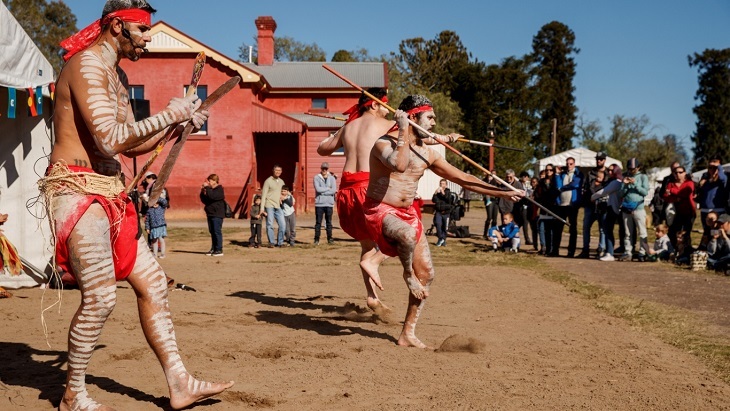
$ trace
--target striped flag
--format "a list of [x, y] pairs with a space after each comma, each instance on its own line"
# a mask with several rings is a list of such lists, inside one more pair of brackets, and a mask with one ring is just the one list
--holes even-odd
[[34, 117], [38, 115], [36, 104], [35, 92], [32, 87], [27, 89], [28, 95], [28, 100], [27, 100], [29, 115], [30, 116]]
[[37, 86], [35, 90], [36, 109], [38, 115], [42, 115], [43, 102], [42, 87], [43, 86]]

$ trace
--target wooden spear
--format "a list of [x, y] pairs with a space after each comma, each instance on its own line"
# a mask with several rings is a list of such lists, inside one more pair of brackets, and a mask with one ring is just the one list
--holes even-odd
[[[496, 181], [513, 190], [519, 191], [508, 183], [500, 178], [490, 171], [480, 165], [446, 143], [437, 139], [435, 134], [425, 129], [408, 118], [408, 122], [415, 128], [428, 135], [468, 163], [472, 165], [488, 175], [491, 175]], [[376, 97], [325, 64], [321, 65], [333, 74], [387, 109], [394, 113], [397, 111]], [[522, 197], [537, 206], [550, 215], [569, 226], [568, 222], [550, 210], [533, 199], [528, 197]]]

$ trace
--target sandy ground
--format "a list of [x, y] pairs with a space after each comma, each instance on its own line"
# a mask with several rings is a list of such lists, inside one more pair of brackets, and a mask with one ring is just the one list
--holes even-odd
[[[312, 246], [312, 216], [299, 216], [299, 246], [281, 249], [247, 249], [248, 222], [226, 220], [225, 257], [205, 257], [209, 244], [206, 229], [185, 228], [193, 234], [172, 243], [162, 266], [176, 281], [197, 288], [197, 292], [174, 290], [169, 293], [178, 341], [186, 365], [200, 379], [237, 381], [228, 392], [191, 407], [197, 410], [237, 410], [255, 408], [282, 410], [519, 410], [528, 409], [551, 410], [579, 409], [598, 410], [706, 410], [730, 409], [730, 387], [692, 355], [668, 345], [590, 307], [587, 302], [530, 270], [503, 266], [503, 258], [535, 258], [524, 254], [510, 256], [483, 252], [484, 242], [478, 239], [464, 241], [450, 240], [447, 248], [432, 247], [438, 274], [416, 331], [422, 341], [440, 349], [435, 351], [396, 347], [408, 294], [396, 259], [388, 260], [381, 270], [386, 288], [380, 295], [393, 311], [391, 318], [377, 319], [364, 306], [364, 289], [357, 265], [359, 246], [337, 229], [335, 245]], [[0, 410], [51, 410], [58, 404], [65, 382], [65, 351], [69, 320], [79, 301], [79, 291], [64, 290], [62, 308], [46, 312], [49, 348], [40, 322], [41, 289], [14, 290], [15, 298], [0, 300]], [[167, 409], [168, 394], [161, 369], [146, 343], [138, 323], [134, 293], [124, 281], [119, 283], [117, 307], [107, 324], [89, 370], [88, 389], [93, 399], [121, 410]], [[549, 264], [570, 270], [584, 280], [615, 288], [616, 292], [669, 302], [692, 301], [689, 295], [670, 297], [672, 292], [708, 282], [690, 280], [698, 275], [673, 269], [653, 286], [631, 285], [630, 279], [642, 274], [641, 283], [667, 270], [657, 265], [618, 263], [608, 271], [605, 264], [586, 260], [549, 259]], [[681, 303], [727, 330], [726, 304], [730, 280], [708, 275], [715, 300], [714, 308]], [[481, 233], [481, 212], [471, 211], [471, 232]], [[177, 227], [202, 227], [204, 222], [170, 223], [171, 232]], [[45, 293], [45, 307], [57, 299], [51, 290]], [[694, 298], [707, 294], [701, 289]]]

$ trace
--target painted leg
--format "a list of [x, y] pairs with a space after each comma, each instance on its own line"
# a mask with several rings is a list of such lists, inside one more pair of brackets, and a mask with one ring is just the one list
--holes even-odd
[[361, 241], [361, 253], [360, 266], [367, 293], [367, 306], [377, 314], [382, 315], [388, 314], [392, 311], [379, 299], [374, 287], [376, 285], [379, 289], [383, 290], [378, 271], [379, 265], [388, 257], [383, 254], [375, 247], [375, 243], [371, 241]]
[[[59, 409], [76, 411], [93, 410], [114, 410], [99, 404], [89, 397], [85, 383], [85, 378], [88, 365], [96, 346], [104, 324], [116, 304], [116, 283], [112, 258], [112, 251], [109, 236], [109, 222], [101, 206], [97, 204], [92, 204], [78, 222], [68, 239], [71, 266], [74, 272], [81, 292], [81, 303], [71, 322], [68, 340], [68, 367], [66, 388]], [[143, 239], [141, 243], [146, 248], [146, 244]]]
[[233, 381], [222, 383], [215, 383], [200, 381], [195, 378], [186, 370], [179, 353], [168, 302], [168, 292], [165, 274], [157, 262], [147, 250], [142, 241], [138, 245], [137, 261], [132, 274], [128, 278], [128, 282], [136, 292], [141, 325], [146, 338], [148, 342], [161, 364], [167, 380], [170, 394], [170, 406], [175, 409], [182, 409], [198, 401], [217, 394], [233, 385]]
[[435, 274], [427, 241], [423, 233], [415, 247], [412, 264], [414, 275], [419, 285], [425, 290], [424, 297], [419, 299], [412, 291], [409, 297], [409, 301], [402, 331], [397, 344], [401, 346], [411, 346], [419, 348], [431, 348], [419, 340], [415, 334], [416, 325], [425, 303], [425, 299], [428, 295], [428, 291], [434, 278]]

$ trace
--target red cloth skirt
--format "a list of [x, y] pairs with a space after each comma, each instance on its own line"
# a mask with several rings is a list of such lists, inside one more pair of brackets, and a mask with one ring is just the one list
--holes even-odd
[[393, 257], [398, 255], [397, 250], [397, 245], [388, 241], [382, 234], [382, 223], [385, 216], [392, 215], [402, 220], [414, 228], [416, 232], [415, 241], [419, 240], [423, 231], [423, 226], [415, 205], [413, 204], [406, 208], [396, 207], [367, 198], [364, 207], [368, 230], [371, 236], [376, 242], [381, 252], [386, 255]]
[[337, 212], [340, 220], [340, 227], [350, 236], [359, 241], [371, 239], [364, 216], [364, 203], [366, 199], [366, 194], [368, 186], [370, 173], [365, 171], [356, 173], [346, 172], [343, 173], [341, 181], [336, 197]]
[[[110, 226], [110, 236], [113, 254], [112, 256], [115, 270], [115, 279], [120, 280], [126, 279], [131, 273], [136, 262], [138, 225], [137, 214], [133, 203], [126, 193], [120, 192], [116, 198], [110, 199], [100, 195], [77, 194], [72, 197], [75, 202], [73, 211], [61, 216], [56, 216], [55, 226], [56, 230], [56, 265], [67, 273], [74, 273], [71, 266], [67, 241], [76, 224], [92, 203], [96, 202], [102, 206], [108, 218]], [[93, 173], [93, 169], [75, 166], [67, 166], [73, 172]], [[75, 278], [65, 275], [63, 279], [64, 282], [75, 282]], [[73, 196], [62, 196], [66, 198]]]

